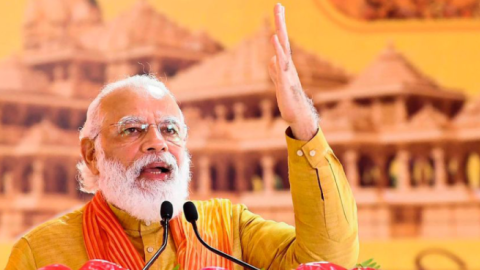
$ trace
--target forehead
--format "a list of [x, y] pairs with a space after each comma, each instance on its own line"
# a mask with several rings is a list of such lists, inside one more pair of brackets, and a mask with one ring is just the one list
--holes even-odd
[[170, 95], [166, 95], [159, 99], [153, 97], [145, 91], [138, 90], [127, 88], [119, 89], [102, 99], [100, 106], [100, 111], [105, 123], [113, 123], [118, 121], [124, 117], [130, 115], [139, 116], [146, 119], [148, 121], [153, 121], [158, 118], [166, 116], [173, 116], [179, 119], [182, 119], [180, 109], [177, 103]]

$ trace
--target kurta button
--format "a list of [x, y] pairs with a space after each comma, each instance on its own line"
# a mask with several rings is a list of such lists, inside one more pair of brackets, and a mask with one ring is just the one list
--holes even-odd
[[148, 247], [147, 250], [150, 254], [151, 253], [154, 251], [154, 248], [152, 247]]
[[297, 153], [298, 156], [303, 156], [303, 154], [302, 150], [298, 150]]
[[151, 222], [150, 221], [146, 221], [145, 224], [146, 226], [150, 226], [151, 224]]
[[311, 157], [315, 156], [316, 152], [315, 150], [311, 150], [309, 153]]

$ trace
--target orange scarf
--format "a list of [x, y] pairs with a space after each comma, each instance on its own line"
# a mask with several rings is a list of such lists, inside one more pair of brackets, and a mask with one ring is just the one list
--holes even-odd
[[[128, 238], [113, 212], [108, 205], [101, 192], [97, 192], [93, 199], [86, 205], [83, 220], [83, 227], [84, 241], [89, 259], [101, 259], [110, 261], [132, 270], [141, 270], [146, 264], [144, 260], [136, 250]], [[228, 254], [232, 255], [233, 239], [232, 205], [230, 201], [217, 199], [201, 202], [195, 202], [199, 216], [197, 223], [200, 235], [210, 245]], [[170, 221], [170, 227], [177, 250], [177, 259], [183, 270], [195, 270], [210, 266], [218, 266], [233, 270], [233, 263], [209, 251], [197, 240], [192, 227], [185, 219], [182, 214]]]

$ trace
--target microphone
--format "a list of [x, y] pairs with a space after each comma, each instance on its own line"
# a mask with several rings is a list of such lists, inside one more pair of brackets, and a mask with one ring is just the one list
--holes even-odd
[[153, 264], [166, 247], [168, 239], [168, 235], [169, 221], [172, 217], [173, 213], [173, 205], [168, 201], [164, 201], [161, 206], [160, 213], [162, 221], [160, 222], [164, 229], [163, 240], [162, 246], [160, 248], [149, 261], [142, 270], [148, 270]]
[[197, 238], [205, 247], [214, 253], [231, 261], [245, 268], [251, 269], [254, 270], [260, 270], [260, 269], [253, 266], [236, 258], [225, 253], [210, 246], [203, 240], [199, 234], [197, 227], [196, 222], [198, 219], [198, 213], [196, 207], [190, 200], [183, 205], [184, 214], [188, 222], [191, 223]]

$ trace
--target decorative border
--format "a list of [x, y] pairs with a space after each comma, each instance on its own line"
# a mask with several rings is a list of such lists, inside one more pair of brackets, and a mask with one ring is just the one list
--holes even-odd
[[425, 20], [408, 19], [404, 20], [379, 20], [367, 22], [348, 17], [348, 16], [340, 12], [329, 0], [312, 0], [319, 11], [323, 14], [331, 21], [343, 28], [350, 31], [365, 33], [402, 32], [454, 32], [458, 31], [467, 32], [480, 30], [480, 19], [447, 19]]

